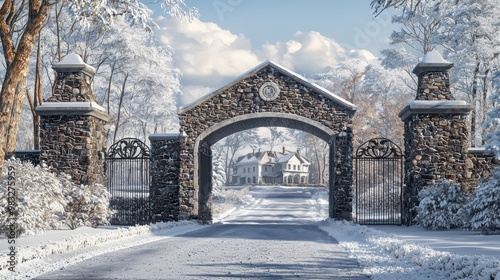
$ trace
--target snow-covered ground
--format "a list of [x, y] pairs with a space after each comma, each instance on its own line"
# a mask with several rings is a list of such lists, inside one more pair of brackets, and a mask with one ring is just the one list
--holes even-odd
[[[392, 226], [359, 226], [351, 223], [326, 219], [328, 207], [326, 192], [318, 188], [296, 189], [301, 192], [311, 192], [313, 199], [303, 208], [310, 212], [308, 221], [304, 220], [298, 222], [315, 224], [339, 241], [340, 245], [353, 257], [359, 261], [363, 268], [363, 273], [372, 275], [372, 279], [492, 279], [500, 279], [500, 236], [485, 236], [475, 232], [455, 230], [451, 231], [427, 231], [418, 227]], [[149, 226], [123, 227], [80, 228], [74, 231], [52, 231], [40, 236], [19, 238], [16, 244], [19, 250], [16, 256], [22, 263], [17, 264], [15, 275], [6, 270], [6, 252], [0, 256], [0, 279], [27, 279], [74, 264], [101, 254], [155, 241], [192, 231], [203, 227], [190, 222], [164, 223]], [[290, 191], [290, 188], [273, 187], [269, 189], [265, 187], [253, 187], [248, 194], [244, 196], [244, 201], [236, 207], [216, 216], [216, 221], [223, 223], [245, 222], [244, 213], [253, 206], [264, 202], [267, 190], [271, 190], [275, 193], [281, 189]], [[0, 251], [7, 252], [8, 246], [6, 238], [0, 238]], [[262, 213], [262, 220], [272, 217], [273, 213]], [[292, 201], [299, 206], [302, 201]]]

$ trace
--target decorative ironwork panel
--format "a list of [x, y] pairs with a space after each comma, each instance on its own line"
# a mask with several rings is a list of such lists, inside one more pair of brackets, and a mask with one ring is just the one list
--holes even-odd
[[390, 140], [385, 138], [374, 138], [365, 143], [359, 147], [356, 153], [356, 158], [372, 158], [379, 159], [390, 158], [401, 157], [402, 155], [401, 149], [394, 143]]
[[128, 159], [139, 158], [150, 158], [150, 151], [149, 147], [140, 140], [135, 138], [124, 138], [115, 143], [109, 148], [108, 153], [109, 158], [124, 158]]
[[127, 225], [146, 224], [150, 222], [151, 218], [150, 187], [150, 176], [149, 172], [150, 158], [150, 150], [148, 146], [138, 139], [132, 138], [125, 138], [116, 142], [109, 148], [106, 161], [107, 188], [111, 195], [110, 206], [114, 212], [111, 220], [111, 224], [118, 225]]
[[403, 156], [400, 147], [388, 139], [382, 138], [375, 138], [368, 141], [359, 147], [356, 152], [355, 163], [355, 208], [354, 218], [357, 223], [364, 224], [402, 224], [402, 199], [403, 177]]

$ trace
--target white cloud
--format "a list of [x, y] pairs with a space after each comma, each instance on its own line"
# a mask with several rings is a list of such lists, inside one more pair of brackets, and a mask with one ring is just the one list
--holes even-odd
[[183, 73], [182, 84], [184, 93], [178, 100], [180, 105], [186, 105], [222, 86], [268, 59], [272, 60], [298, 73], [306, 75], [313, 74], [323, 71], [326, 67], [335, 65], [340, 61], [349, 57], [371, 60], [375, 57], [366, 50], [354, 50], [346, 51], [334, 40], [314, 31], [304, 32], [298, 32], [287, 42], [268, 43], [253, 50], [250, 41], [243, 35], [237, 35], [221, 28], [217, 24], [209, 22], [203, 22], [197, 19], [190, 22], [173, 19], [161, 18], [157, 21], [162, 29], [156, 33], [161, 43], [175, 48], [174, 63]]
[[316, 73], [329, 66], [336, 65], [341, 58], [345, 57], [345, 50], [336, 42], [332, 39], [324, 36], [318, 32], [312, 31], [307, 32], [297, 32], [289, 42], [277, 42], [273, 44], [267, 44], [262, 47], [262, 50], [258, 51], [259, 56], [275, 61], [290, 69], [302, 74], [309, 74]]
[[[197, 98], [203, 95], [233, 79], [242, 73], [256, 66], [261, 62], [257, 56], [251, 50], [250, 43], [244, 36], [232, 34], [230, 31], [221, 29], [218, 25], [208, 22], [202, 22], [197, 19], [190, 22], [173, 19], [161, 18], [157, 22], [163, 28], [156, 33], [161, 43], [175, 48], [174, 65], [180, 69], [183, 73], [183, 77], [182, 82], [185, 94], [182, 98], [182, 103], [186, 102], [188, 97]], [[192, 90], [192, 92], [187, 93], [187, 90]], [[208, 89], [205, 93], [201, 91]]]

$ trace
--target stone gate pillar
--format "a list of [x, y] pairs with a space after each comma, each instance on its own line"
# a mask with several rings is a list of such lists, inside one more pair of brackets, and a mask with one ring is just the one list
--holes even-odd
[[96, 97], [92, 90], [91, 85], [95, 72], [94, 68], [86, 64], [77, 54], [70, 53], [60, 62], [52, 66], [57, 73], [56, 86], [53, 95], [44, 103], [35, 109], [40, 118], [40, 160], [46, 163], [52, 170], [70, 175], [73, 180], [81, 184], [87, 184], [99, 183], [105, 186], [105, 156], [108, 132], [108, 123], [111, 118], [101, 106], [96, 101]]
[[352, 144], [353, 135], [351, 129], [345, 131], [341, 131], [338, 135], [334, 135], [330, 141], [330, 173], [329, 210], [329, 217], [333, 219], [352, 221], [353, 179], [353, 142]]
[[149, 136], [151, 144], [151, 157], [150, 172], [151, 180], [150, 197], [152, 213], [152, 222], [156, 222], [165, 221], [163, 222], [183, 220], [187, 218], [185, 214], [189, 209], [181, 205], [181, 198], [185, 195], [180, 188], [181, 164], [181, 145], [184, 138], [177, 132], [172, 134], [158, 134]]
[[472, 108], [464, 101], [456, 100], [450, 90], [449, 72], [453, 64], [443, 59], [437, 51], [433, 51], [426, 54], [421, 62], [417, 65], [413, 71], [418, 77], [418, 87], [415, 101], [410, 102], [399, 114], [404, 123], [405, 149], [405, 187], [403, 197], [403, 221], [409, 223], [413, 219], [414, 213], [410, 210], [419, 203], [418, 198], [418, 191], [426, 186], [446, 179], [461, 183], [465, 178], [465, 163], [469, 141], [469, 133], [467, 117]]

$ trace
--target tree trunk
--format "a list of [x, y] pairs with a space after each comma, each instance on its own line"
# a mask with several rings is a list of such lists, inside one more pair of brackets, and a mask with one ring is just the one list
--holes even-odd
[[479, 68], [480, 66], [480, 62], [477, 62], [474, 71], [472, 84], [471, 101], [473, 108], [471, 114], [471, 147], [476, 147], [476, 135], [477, 103], [478, 79]]
[[126, 73], [122, 86], [122, 90], [121, 90], [118, 108], [116, 124], [115, 125], [115, 129], [113, 137], [113, 143], [117, 142], [116, 141], [117, 134], [120, 124], [121, 110], [122, 108], [123, 100], [125, 93], [125, 88], [128, 77], [128, 73]]
[[114, 73], [115, 66], [116, 64], [116, 59], [111, 66], [110, 71], [111, 71], [108, 85], [107, 94], [107, 113], [110, 114], [110, 96], [111, 92], [112, 80]]
[[226, 179], [226, 185], [228, 185], [231, 183], [232, 179], [232, 172], [231, 167], [229, 161], [229, 147], [230, 146], [226, 145], [225, 160], [224, 165], [225, 163]]
[[[44, 102], [43, 97], [43, 92], [41, 74], [40, 76], [41, 70], [41, 44], [39, 38], [37, 46], [37, 51], [36, 74], [35, 82], [34, 101], [34, 106], [35, 108], [40, 105]], [[40, 126], [40, 117], [33, 110], [34, 116], [33, 120], [34, 122], [33, 126], [34, 132], [34, 149], [39, 151], [40, 147], [40, 138], [39, 134]]]
[[[488, 100], [488, 78], [490, 71], [490, 69], [486, 69], [482, 79], [483, 79], [482, 83], [483, 83], [482, 103], [481, 120], [481, 124], [483, 124], [486, 122], [486, 118], [489, 107], [487, 106]], [[484, 137], [481, 137], [481, 145], [485, 145], [485, 141]], [[483, 133], [484, 135], [484, 129], [483, 131], [482, 135]]]
[[16, 48], [12, 36], [12, 27], [15, 23], [10, 21], [16, 12], [14, 0], [5, 0], [0, 10], [0, 34], [6, 65], [6, 71], [0, 94], [0, 166], [3, 165], [6, 152], [12, 152], [15, 147], [17, 130], [21, 115], [21, 110], [24, 99], [29, 69], [29, 58], [39, 33], [47, 16], [50, 4], [48, 0], [33, 0], [29, 1], [29, 9], [28, 20], [23, 30]]

